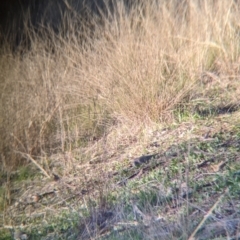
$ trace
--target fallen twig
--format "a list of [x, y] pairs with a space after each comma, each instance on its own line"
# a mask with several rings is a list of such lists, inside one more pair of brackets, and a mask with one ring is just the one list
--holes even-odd
[[220, 196], [213, 206], [210, 209], [207, 213], [202, 220], [195, 229], [194, 231], [188, 239], [189, 240], [193, 240], [197, 239], [195, 237], [197, 233], [204, 224], [206, 220], [207, 220], [214, 210], [218, 205], [221, 201], [225, 195], [229, 190], [228, 188], [226, 189], [225, 189], [224, 193], [220, 195]]

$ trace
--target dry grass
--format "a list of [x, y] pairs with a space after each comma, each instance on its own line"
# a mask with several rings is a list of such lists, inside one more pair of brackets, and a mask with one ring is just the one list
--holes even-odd
[[[114, 12], [109, 18], [96, 16], [79, 32], [73, 31], [76, 27], [68, 16], [62, 33], [56, 36], [50, 30], [50, 37], [44, 38], [55, 40], [50, 43], [42, 37], [31, 35], [32, 42], [30, 50], [13, 54], [7, 47], [1, 50], [0, 61], [0, 97], [2, 103], [0, 107], [0, 146], [2, 169], [8, 172], [31, 160], [38, 160], [48, 173], [52, 174], [50, 164], [47, 159], [58, 153], [76, 154], [76, 149], [91, 157], [103, 152], [105, 157], [111, 156], [110, 150], [117, 151], [122, 147], [141, 142], [145, 135], [155, 127], [183, 121], [185, 115], [189, 119], [210, 113], [219, 112], [223, 109], [238, 108], [240, 92], [239, 81], [240, 60], [239, 37], [239, 12], [238, 1], [221, 0], [217, 1], [201, 1], [193, 0], [183, 1], [167, 0], [157, 4], [153, 1], [144, 1], [131, 9], [126, 10], [120, 0]], [[65, 162], [59, 164], [71, 168], [63, 170], [65, 176], [75, 170], [79, 162], [70, 161], [67, 166]]]

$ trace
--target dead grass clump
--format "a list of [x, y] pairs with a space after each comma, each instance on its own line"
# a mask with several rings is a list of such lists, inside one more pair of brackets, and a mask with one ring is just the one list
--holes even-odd
[[[238, 98], [230, 89], [240, 90], [235, 83], [239, 74], [239, 46], [238, 42], [239, 30], [238, 16], [239, 10], [236, 2], [222, 1], [177, 1], [145, 2], [129, 9], [125, 8], [122, 2], [118, 2], [115, 12], [112, 16], [110, 10], [107, 18], [102, 17], [99, 26], [99, 16], [93, 19], [86, 29], [85, 41], [80, 41], [79, 37], [84, 35], [70, 30], [75, 29], [74, 21], [69, 18], [63, 30], [69, 29], [68, 37], [55, 36], [53, 44], [54, 50], [50, 52], [46, 50], [43, 39], [35, 38], [31, 45], [31, 50], [20, 56], [12, 55], [7, 51], [3, 51], [1, 55], [1, 108], [1, 144], [2, 160], [7, 165], [16, 165], [23, 152], [35, 157], [44, 154], [50, 154], [55, 151], [64, 151], [83, 146], [87, 146], [88, 142], [100, 138], [108, 129], [118, 123], [124, 124], [128, 123], [147, 124], [154, 122], [172, 122], [175, 118], [175, 111], [180, 108], [192, 105], [201, 100], [206, 101], [215, 101], [214, 97], [219, 95], [222, 100], [229, 93], [229, 101], [237, 102]], [[215, 83], [210, 100], [204, 92], [209, 83], [204, 83], [202, 76], [204, 72], [210, 72], [215, 76], [211, 81]], [[233, 87], [226, 89], [225, 85]], [[217, 88], [217, 95], [213, 95]]]

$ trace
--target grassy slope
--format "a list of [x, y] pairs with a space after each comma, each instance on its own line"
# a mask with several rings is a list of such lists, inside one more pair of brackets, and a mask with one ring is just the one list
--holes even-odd
[[[227, 228], [223, 229], [224, 224], [236, 228], [239, 216], [239, 174], [240, 127], [239, 98], [240, 94], [239, 79], [239, 10], [237, 4], [226, 0], [213, 3], [202, 1], [200, 5], [195, 0], [177, 4], [173, 1], [165, 1], [159, 6], [147, 3], [128, 12], [118, 5], [118, 18], [105, 19], [103, 28], [96, 28], [87, 43], [83, 44], [73, 32], [69, 39], [58, 37], [52, 46], [35, 38], [31, 50], [20, 56], [11, 54], [7, 49], [1, 51], [1, 100], [4, 104], [0, 107], [1, 125], [1, 198], [1, 238], [9, 239], [9, 233], [22, 228], [31, 239], [77, 239], [91, 238], [126, 239], [188, 239], [204, 216], [213, 215], [199, 225], [205, 226], [198, 239], [213, 239], [217, 235], [237, 235]], [[153, 153], [158, 154], [147, 163], [138, 167], [132, 166], [131, 159]], [[96, 17], [90, 25], [99, 23]], [[54, 48], [54, 54], [48, 51], [48, 47]], [[214, 205], [214, 214], [210, 211]]]

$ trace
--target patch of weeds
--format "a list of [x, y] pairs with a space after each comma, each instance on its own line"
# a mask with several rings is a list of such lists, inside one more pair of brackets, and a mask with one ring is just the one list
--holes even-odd
[[211, 152], [210, 153], [214, 152], [214, 151], [216, 147], [217, 146], [213, 143], [215, 142], [200, 142], [198, 146], [197, 147], [198, 149], [204, 152], [209, 152], [207, 153]]
[[119, 199], [116, 193], [117, 192], [108, 192], [106, 195], [106, 201], [107, 201], [109, 205], [113, 206], [113, 205], [118, 203]]
[[178, 123], [186, 122], [190, 120], [190, 119], [194, 119], [196, 120], [200, 119], [204, 119], [204, 115], [203, 117], [198, 111], [193, 111], [191, 110], [191, 106], [187, 106], [183, 109], [179, 109], [176, 111], [175, 112], [175, 119], [179, 120], [178, 121]]
[[123, 169], [120, 171], [120, 175], [123, 179], [124, 178], [129, 176], [130, 170], [128, 169]]
[[138, 229], [129, 229], [122, 231], [120, 231], [121, 229], [117, 230], [116, 230], [111, 233], [111, 234], [106, 237], [100, 238], [102, 240], [124, 240], [128, 239], [135, 240], [140, 240], [144, 239], [144, 236], [140, 233], [141, 232], [136, 230]]
[[5, 196], [6, 194], [6, 188], [3, 186], [1, 186], [0, 189], [0, 212], [4, 210], [6, 202]]
[[[239, 108], [240, 107], [235, 104], [216, 104], [218, 103], [207, 104], [203, 102], [199, 102], [201, 103], [197, 103], [193, 108], [192, 106], [191, 114], [197, 118], [198, 119], [207, 119], [220, 115], [233, 113], [237, 111], [238, 111]], [[221, 93], [215, 93], [219, 90], [214, 90], [217, 91], [213, 93], [213, 97], [211, 98], [215, 99], [216, 97], [215, 95]], [[210, 99], [210, 96], [209, 97]]]
[[214, 111], [211, 106], [204, 106], [206, 105], [200, 106], [199, 105], [197, 106], [196, 107], [194, 111], [201, 119], [205, 119], [213, 117], [215, 115]]
[[13, 179], [11, 180], [18, 182], [24, 181], [25, 180], [32, 179], [36, 177], [36, 174], [35, 174], [33, 169], [32, 168], [31, 170], [29, 166], [23, 166], [21, 167], [20, 167], [16, 174], [12, 177]]
[[156, 206], [158, 202], [158, 195], [157, 191], [156, 191], [153, 189], [147, 189], [145, 190], [146, 191], [142, 190], [138, 193], [136, 197], [137, 197], [138, 201], [138, 206], [141, 208], [143, 208], [147, 205], [145, 204], [152, 206]]
[[163, 179], [163, 172], [158, 170], [151, 172], [147, 175], [141, 179], [137, 180], [134, 181], [128, 184], [129, 188], [129, 190], [128, 188], [129, 194], [124, 193], [128, 198], [127, 202], [130, 202], [129, 199], [133, 199], [137, 200], [138, 204], [143, 207], [147, 204], [146, 203], [152, 206], [156, 205], [163, 200], [167, 200], [167, 188], [170, 184], [169, 179]]
[[53, 238], [48, 238], [48, 236], [54, 237], [54, 239], [66, 239], [67, 236], [77, 236], [77, 229], [79, 221], [79, 215], [76, 211], [75, 213], [62, 213], [60, 217], [55, 219], [52, 219], [52, 221], [47, 223], [44, 225], [36, 228], [32, 228], [27, 235], [31, 239], [37, 240], [40, 239], [51, 239]]
[[158, 170], [158, 168], [154, 170], [149, 172], [144, 178], [145, 180], [146, 178], [146, 182], [154, 182], [154, 181], [158, 182], [162, 182], [166, 172], [165, 171], [164, 169], [160, 168]]
[[172, 177], [177, 176], [175, 175], [181, 174], [184, 170], [184, 166], [179, 160], [179, 158], [173, 158], [170, 163], [169, 166], [169, 175]]
[[6, 171], [2, 171], [1, 169], [0, 174], [0, 185], [1, 185], [5, 182], [7, 178], [7, 174]]
[[240, 170], [239, 166], [233, 170], [229, 170], [228, 174], [220, 179], [219, 180], [219, 186], [224, 187], [228, 187], [229, 191], [230, 194], [234, 196], [239, 196], [240, 192]]
[[235, 134], [237, 138], [239, 138], [240, 141], [240, 126], [235, 126], [232, 130]]
[[6, 173], [2, 171], [0, 173], [0, 212], [3, 211], [6, 203], [6, 198], [5, 200], [6, 194], [6, 182], [5, 182], [7, 179], [8, 178]]
[[12, 240], [12, 237], [9, 230], [5, 229], [1, 229], [0, 232], [0, 239], [3, 240]]
[[[205, 184], [206, 183], [210, 183], [208, 189], [210, 188], [215, 192], [220, 192], [220, 193], [227, 188], [229, 188], [229, 192], [239, 191], [238, 192], [239, 195], [240, 187], [240, 182], [239, 171], [233, 171], [231, 170], [226, 173], [222, 174], [217, 174], [210, 176], [205, 179], [204, 180], [200, 186]], [[205, 189], [207, 189], [206, 187]]]
[[193, 163], [197, 163], [203, 160], [204, 159], [205, 159], [204, 153], [202, 152], [197, 152], [193, 150], [192, 149], [189, 153], [188, 157], [189, 161], [191, 161]]

